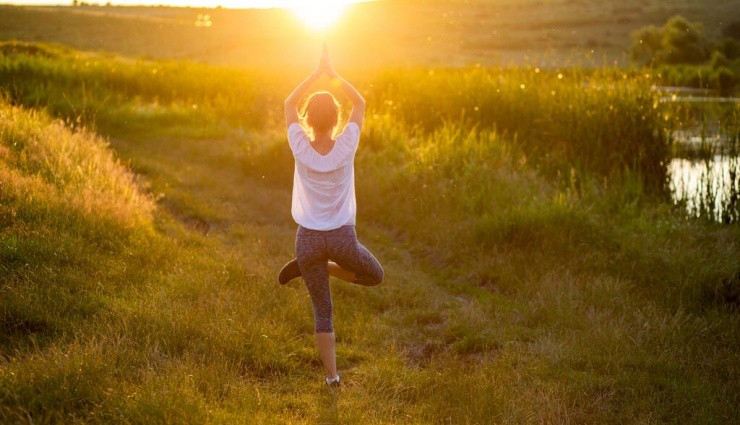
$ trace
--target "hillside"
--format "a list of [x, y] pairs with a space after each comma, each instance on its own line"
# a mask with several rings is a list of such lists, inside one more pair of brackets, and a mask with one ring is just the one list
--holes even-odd
[[[442, 1], [401, 0], [364, 3], [353, 6], [341, 24], [326, 36], [339, 60], [356, 68], [373, 68], [426, 65], [443, 66], [470, 64], [499, 65], [530, 63], [555, 66], [574, 64], [600, 65], [625, 62], [624, 53], [631, 44], [630, 31], [646, 25], [662, 25], [669, 17], [678, 14], [703, 23], [710, 34], [716, 37], [740, 8], [738, 0], [672, 0], [628, 1], [576, 0], [539, 1], [502, 0], [465, 2], [464, 9], [458, 2]], [[63, 43], [84, 50], [103, 50], [135, 57], [182, 59], [253, 68], [284, 68], [308, 61], [320, 36], [308, 32], [289, 12], [277, 10], [241, 10], [170, 8], [96, 7], [23, 7], [1, 6], [0, 11], [0, 39]], [[210, 16], [213, 26], [207, 28], [195, 26], [197, 15], [205, 13]]]

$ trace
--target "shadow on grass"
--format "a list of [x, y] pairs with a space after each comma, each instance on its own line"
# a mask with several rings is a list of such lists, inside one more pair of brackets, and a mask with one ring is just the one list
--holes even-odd
[[338, 402], [342, 391], [339, 389], [322, 388], [321, 393], [318, 398], [319, 405], [319, 409], [318, 423], [323, 425], [326, 424], [335, 424], [339, 423], [338, 406]]

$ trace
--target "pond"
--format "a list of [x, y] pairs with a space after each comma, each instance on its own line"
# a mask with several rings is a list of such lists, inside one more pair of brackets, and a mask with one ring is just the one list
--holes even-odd
[[740, 223], [740, 166], [738, 132], [738, 120], [740, 109], [740, 98], [712, 96], [709, 91], [674, 88], [657, 88], [666, 95], [661, 98], [661, 103], [667, 104], [673, 113], [680, 117], [680, 128], [672, 131], [673, 147], [673, 156], [667, 167], [669, 187], [674, 204], [684, 205], [689, 215], [695, 217], [703, 217], [726, 223]]
[[702, 160], [697, 159], [677, 158], [672, 159], [668, 166], [668, 171], [670, 180], [669, 186], [674, 204], [684, 204], [690, 216], [699, 217], [705, 215], [709, 215], [716, 220], [724, 222], [723, 217], [731, 217], [732, 212], [727, 210], [734, 205], [737, 209], [737, 199], [740, 194], [740, 170], [738, 157], [732, 157], [725, 155], [716, 155], [713, 157]]

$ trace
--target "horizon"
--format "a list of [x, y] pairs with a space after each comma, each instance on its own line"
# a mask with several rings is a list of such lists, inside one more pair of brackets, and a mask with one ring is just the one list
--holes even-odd
[[[155, 1], [149, 2], [138, 0], [94, 1], [85, 1], [83, 0], [78, 3], [84, 3], [89, 6], [97, 6], [104, 7], [108, 6], [117, 7], [171, 7], [194, 8], [251, 9], [291, 9], [305, 4], [305, 1], [295, 0], [191, 0], [171, 0]], [[25, 6], [46, 7], [73, 6], [72, 1], [60, 1], [56, 2], [45, 0], [21, 0], [10, 2], [0, 2], [0, 6]], [[354, 3], [363, 3], [379, 1], [380, 0], [330, 0], [322, 3], [341, 5], [346, 5]]]

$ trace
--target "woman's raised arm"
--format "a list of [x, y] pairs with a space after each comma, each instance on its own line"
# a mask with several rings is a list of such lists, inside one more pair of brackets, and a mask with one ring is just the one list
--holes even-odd
[[321, 64], [314, 72], [297, 86], [284, 102], [284, 109], [286, 122], [286, 126], [290, 126], [291, 124], [299, 122], [298, 105], [299, 101], [303, 98], [314, 82], [318, 80], [323, 72]]
[[364, 115], [366, 104], [365, 100], [356, 88], [350, 83], [338, 74], [334, 69], [328, 54], [326, 44], [324, 44], [322, 54], [319, 70], [326, 72], [329, 77], [339, 82], [343, 91], [349, 98], [353, 106], [349, 119], [349, 122], [354, 122], [361, 128]]
[[355, 87], [337, 73], [334, 69], [328, 54], [326, 44], [324, 44], [320, 63], [317, 69], [308, 77], [297, 86], [285, 101], [285, 117], [287, 126], [299, 122], [298, 105], [299, 101], [304, 97], [312, 85], [325, 73], [331, 78], [338, 82], [343, 91], [349, 98], [353, 106], [348, 122], [354, 122], [361, 128], [365, 110], [365, 100]]

